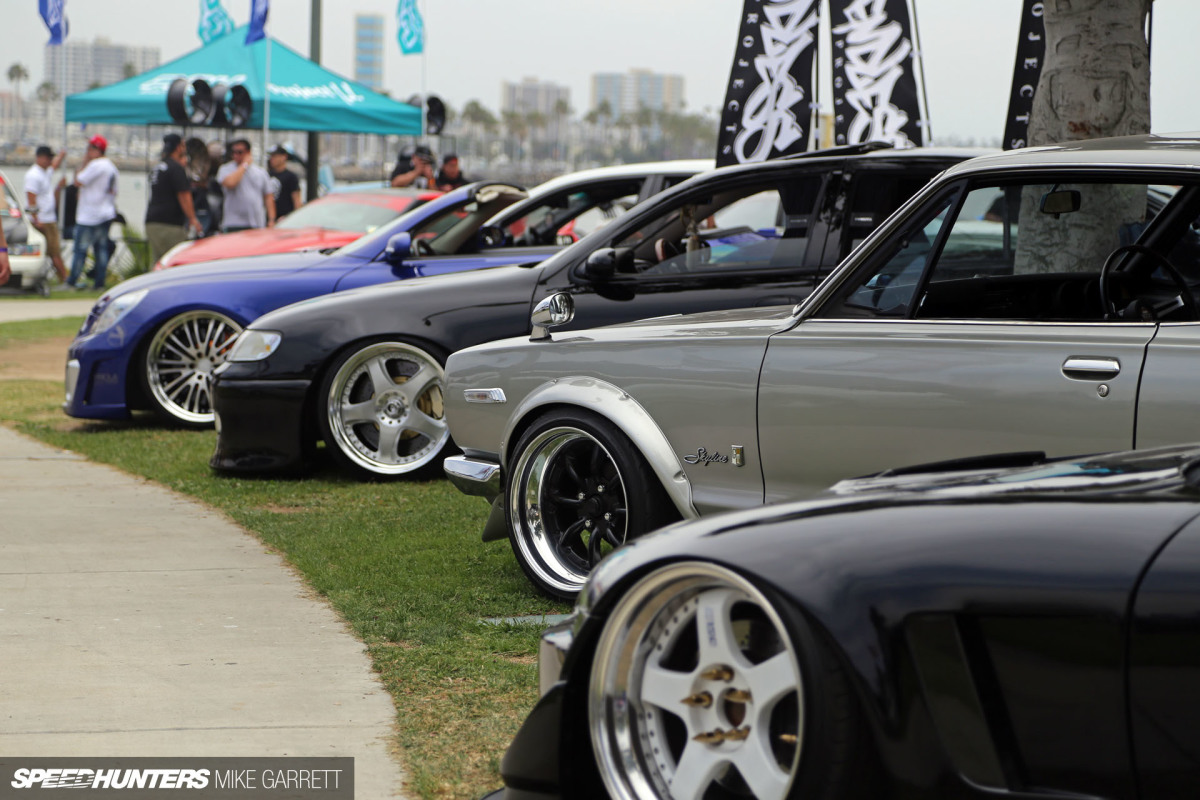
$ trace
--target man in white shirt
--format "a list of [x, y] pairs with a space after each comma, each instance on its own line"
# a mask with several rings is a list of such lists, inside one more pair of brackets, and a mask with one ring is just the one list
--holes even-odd
[[24, 184], [27, 200], [27, 211], [33, 225], [45, 237], [48, 256], [61, 282], [66, 283], [67, 273], [61, 254], [60, 232], [57, 223], [57, 203], [61, 185], [55, 186], [54, 173], [66, 155], [64, 150], [55, 155], [49, 146], [41, 145], [36, 149], [35, 162], [25, 174]]
[[221, 166], [216, 175], [224, 193], [222, 227], [225, 232], [234, 232], [253, 228], [274, 227], [276, 212], [272, 180], [266, 170], [252, 163], [250, 142], [244, 139], [237, 139], [230, 143], [230, 150], [233, 160]]
[[88, 249], [94, 250], [94, 289], [104, 288], [109, 257], [108, 238], [109, 225], [116, 217], [116, 199], [118, 188], [118, 171], [112, 161], [105, 157], [107, 140], [98, 134], [90, 139], [84, 161], [75, 176], [75, 184], [78, 188], [73, 260], [67, 284], [77, 289], [84, 289], [80, 282]]

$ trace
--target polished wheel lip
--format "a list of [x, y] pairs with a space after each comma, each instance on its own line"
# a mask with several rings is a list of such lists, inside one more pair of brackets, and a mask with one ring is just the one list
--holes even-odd
[[[515, 479], [511, 487], [508, 501], [510, 521], [516, 542], [526, 564], [542, 582], [564, 593], [574, 593], [580, 590], [587, 578], [588, 572], [576, 569], [559, 557], [554, 543], [550, 541], [544, 528], [536, 518], [530, 523], [531, 510], [528, 503], [533, 499], [535, 510], [541, 506], [540, 498], [544, 477], [553, 465], [553, 459], [565, 447], [576, 442], [587, 441], [601, 450], [616, 471], [621, 497], [627, 500], [628, 496], [621, 474], [611, 453], [595, 436], [571, 425], [558, 425], [541, 432], [521, 452], [513, 472]], [[628, 535], [627, 518], [620, 538], [624, 541]]]
[[[750, 786], [759, 800], [783, 800], [796, 778], [803, 748], [804, 716], [803, 685], [795, 646], [774, 606], [753, 584], [735, 572], [708, 562], [680, 562], [655, 570], [630, 588], [615, 606], [599, 637], [588, 692], [589, 731], [600, 774], [613, 800], [644, 800], [651, 798], [698, 800], [728, 764], [764, 764], [767, 757], [773, 766], [754, 777], [759, 787]], [[657, 659], [667, 657], [685, 629], [703, 617], [711, 637], [720, 640], [720, 619], [708, 619], [709, 612], [722, 608], [731, 609], [736, 601], [754, 604], [776, 630], [783, 649], [756, 665], [737, 652], [710, 645], [691, 674], [655, 665]], [[714, 720], [724, 719], [726, 729], [737, 726], [722, 716], [722, 706], [703, 696], [728, 696], [731, 691], [745, 691], [758, 696], [744, 707], [746, 736], [740, 740], [711, 743], [695, 741], [694, 734], [712, 730]], [[789, 769], [782, 766], [770, 749], [771, 725], [757, 724], [770, 718], [780, 702], [792, 694], [796, 701], [795, 748]], [[678, 761], [671, 764], [665, 722], [669, 716], [684, 722], [689, 738]], [[734, 674], [728, 681], [710, 671], [727, 669]], [[647, 697], [665, 698], [661, 707]], [[674, 775], [682, 776], [679, 787], [674, 784]]]
[[[164, 410], [176, 419], [189, 424], [211, 424], [214, 420], [211, 383], [213, 370], [225, 361], [243, 327], [227, 315], [208, 310], [197, 310], [173, 317], [156, 331], [147, 349], [144, 366], [148, 386], [155, 399]], [[175, 357], [166, 357], [165, 351], [172, 351]]]
[[[337, 447], [350, 461], [367, 471], [381, 475], [403, 475], [420, 469], [436, 458], [449, 440], [451, 434], [443, 411], [441, 419], [426, 415], [418, 406], [431, 391], [444, 392], [445, 376], [443, 368], [433, 357], [421, 349], [398, 342], [382, 342], [361, 349], [340, 366], [330, 385], [326, 401], [326, 420]], [[414, 454], [393, 459], [384, 458], [376, 447], [361, 438], [354, 430], [355, 423], [373, 422], [381, 432], [388, 431], [391, 441], [398, 441], [405, 432], [415, 431], [424, 435], [429, 442]], [[392, 357], [418, 363], [418, 370], [412, 378], [421, 378], [413, 389], [406, 389], [407, 384], [391, 384], [381, 392], [378, 387], [390, 378], [383, 367]], [[372, 399], [363, 403], [349, 403], [348, 395], [358, 379], [364, 376], [371, 380], [373, 391]]]

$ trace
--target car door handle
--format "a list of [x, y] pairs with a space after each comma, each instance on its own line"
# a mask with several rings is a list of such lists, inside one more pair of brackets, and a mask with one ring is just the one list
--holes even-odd
[[1116, 377], [1120, 372], [1120, 361], [1114, 358], [1090, 356], [1074, 356], [1066, 358], [1062, 366], [1062, 374], [1070, 379], [1091, 381], [1096, 380], [1106, 380]]

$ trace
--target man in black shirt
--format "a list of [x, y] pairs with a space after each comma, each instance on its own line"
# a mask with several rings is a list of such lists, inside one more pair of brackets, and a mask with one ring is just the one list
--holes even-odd
[[451, 153], [444, 156], [442, 166], [435, 179], [435, 185], [438, 190], [446, 192], [464, 185], [470, 181], [461, 173], [458, 158], [456, 154]]
[[186, 240], [189, 226], [199, 236], [203, 231], [195, 213], [191, 189], [191, 183], [184, 166], [186, 162], [186, 150], [182, 139], [178, 134], [170, 133], [163, 137], [162, 161], [149, 174], [149, 197], [145, 220], [147, 238], [150, 246], [152, 263], [156, 263], [170, 248]]
[[391, 174], [390, 185], [394, 188], [412, 187], [417, 188], [432, 188], [434, 183], [434, 176], [433, 167], [435, 160], [433, 152], [426, 145], [417, 145], [412, 152], [402, 152]]
[[272, 149], [268, 159], [269, 175], [275, 182], [275, 204], [277, 220], [292, 212], [302, 204], [299, 180], [296, 174], [287, 168], [287, 162], [291, 154], [284, 146], [280, 145]]

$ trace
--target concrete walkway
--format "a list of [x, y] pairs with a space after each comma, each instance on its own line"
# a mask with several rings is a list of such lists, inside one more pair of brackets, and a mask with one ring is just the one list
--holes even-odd
[[95, 296], [83, 299], [73, 298], [68, 294], [66, 299], [21, 299], [0, 297], [0, 322], [6, 322], [56, 318], [70, 316], [86, 316], [96, 301]]
[[[42, 444], [0, 426], [0, 752], [8, 756], [355, 757], [356, 797], [363, 799], [401, 797], [402, 771], [389, 750], [395, 712], [390, 697], [375, 678], [364, 648], [322, 599], [312, 595], [282, 559], [216, 511], [154, 484]], [[11, 306], [57, 306], [57, 302], [0, 302], [0, 321], [8, 321]]]

